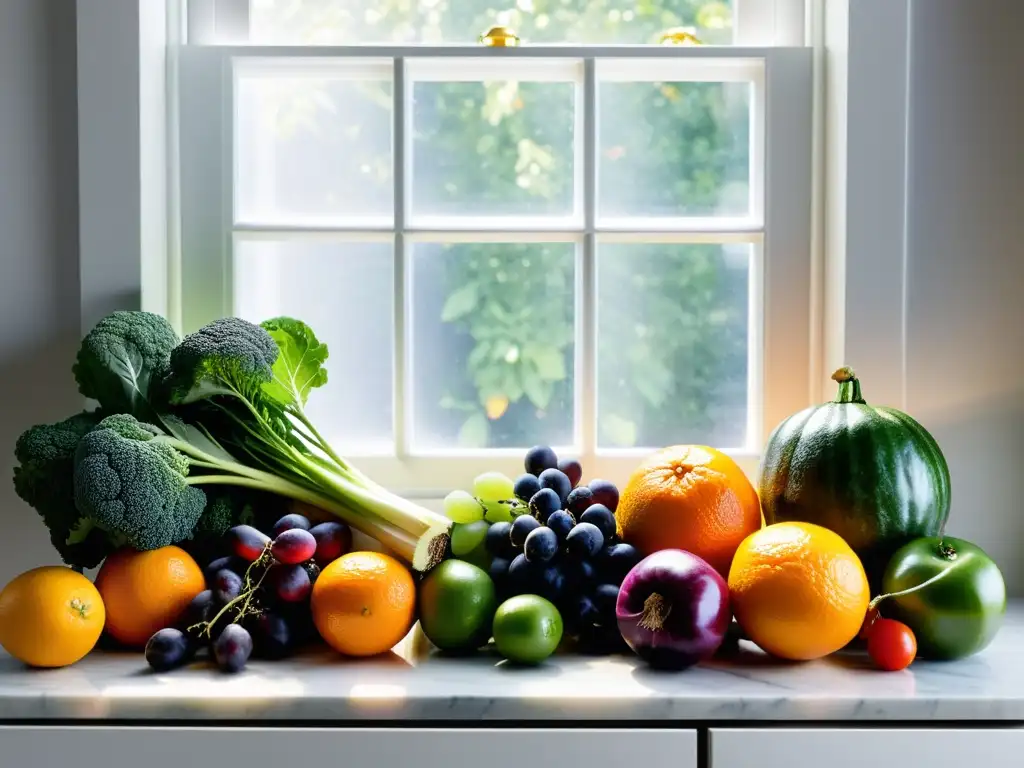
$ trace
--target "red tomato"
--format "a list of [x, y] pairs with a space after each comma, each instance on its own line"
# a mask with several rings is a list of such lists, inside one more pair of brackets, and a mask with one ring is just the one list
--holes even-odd
[[908, 626], [898, 621], [878, 617], [874, 620], [868, 632], [867, 643], [868, 652], [875, 664], [881, 669], [887, 671], [898, 671], [904, 669], [912, 663], [916, 655], [917, 645], [914, 633]]

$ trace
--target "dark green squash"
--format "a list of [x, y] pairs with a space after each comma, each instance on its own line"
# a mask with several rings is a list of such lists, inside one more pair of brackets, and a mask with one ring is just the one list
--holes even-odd
[[798, 520], [825, 526], [842, 536], [861, 557], [874, 594], [880, 589], [882, 574], [891, 555], [904, 544], [921, 537], [939, 535], [944, 527], [950, 508], [950, 478], [947, 464], [936, 441], [916, 420], [898, 409], [868, 405], [862, 397], [860, 383], [851, 369], [843, 367], [831, 377], [840, 384], [836, 400], [806, 409], [782, 421], [769, 437], [762, 461], [759, 489], [766, 524]]

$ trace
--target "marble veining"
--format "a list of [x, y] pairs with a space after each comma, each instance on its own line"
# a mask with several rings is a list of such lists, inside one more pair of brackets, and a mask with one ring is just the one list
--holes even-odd
[[539, 668], [515, 668], [487, 653], [468, 659], [445, 658], [434, 653], [417, 630], [393, 652], [369, 661], [344, 660], [325, 649], [283, 662], [251, 662], [243, 673], [227, 677], [203, 662], [164, 675], [148, 671], [141, 654], [95, 653], [77, 665], [59, 670], [30, 670], [0, 652], [0, 721], [38, 720], [335, 721], [667, 721], [884, 721], [983, 720], [1024, 722], [1024, 601], [1011, 606], [1003, 629], [991, 647], [978, 656], [954, 663], [918, 662], [902, 673], [884, 673], [873, 670], [866, 658], [853, 653], [811, 663], [789, 663], [773, 660], [745, 642], [735, 654], [680, 673], [656, 673], [632, 657], [558, 656]]

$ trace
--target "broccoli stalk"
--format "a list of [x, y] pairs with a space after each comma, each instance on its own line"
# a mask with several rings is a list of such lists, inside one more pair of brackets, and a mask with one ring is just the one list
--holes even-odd
[[443, 557], [448, 527], [420, 517], [418, 508], [401, 499], [404, 518], [393, 503], [335, 477], [293, 448], [296, 464], [321, 479], [299, 482], [203, 451], [197, 446], [167, 434], [154, 425], [142, 423], [126, 413], [105, 418], [77, 446], [75, 477], [75, 504], [101, 529], [122, 534], [135, 549], [153, 549], [190, 538], [206, 506], [206, 498], [198, 486], [237, 486], [276, 494], [310, 504], [332, 513], [350, 525], [381, 541], [422, 570]]

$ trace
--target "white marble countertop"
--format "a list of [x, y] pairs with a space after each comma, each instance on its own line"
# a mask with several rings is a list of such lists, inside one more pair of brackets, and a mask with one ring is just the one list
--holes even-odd
[[150, 672], [140, 654], [95, 653], [75, 666], [57, 670], [30, 670], [0, 653], [0, 722], [118, 720], [234, 722], [251, 720], [332, 723], [356, 722], [509, 720], [514, 721], [693, 721], [709, 724], [740, 721], [912, 721], [955, 720], [1024, 721], [1024, 601], [1012, 606], [1002, 630], [990, 648], [975, 657], [952, 663], [916, 663], [908, 670], [893, 674], [873, 670], [865, 657], [846, 655], [809, 663], [785, 663], [769, 658], [745, 642], [734, 655], [679, 673], [654, 672], [632, 657], [557, 656], [539, 668], [513, 668], [486, 653], [467, 659], [443, 658], [424, 650], [422, 636], [416, 631], [393, 652], [373, 660], [347, 661], [325, 650], [286, 661], [250, 663], [244, 672], [228, 677], [202, 662], [164, 675]]

